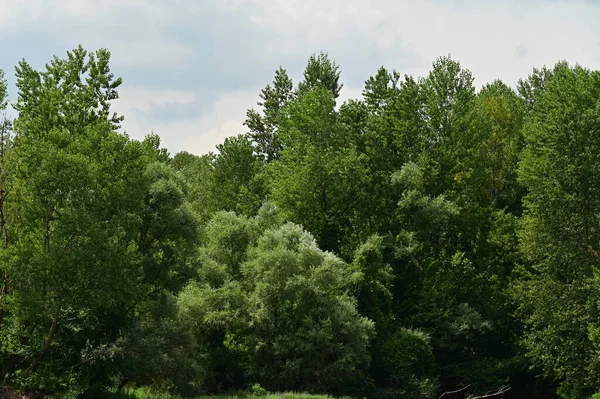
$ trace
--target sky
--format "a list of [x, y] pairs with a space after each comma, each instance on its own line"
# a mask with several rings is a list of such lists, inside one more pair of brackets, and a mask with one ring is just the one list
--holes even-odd
[[565, 60], [593, 69], [600, 69], [600, 0], [506, 0], [178, 0], [0, 0], [0, 68], [5, 71], [13, 100], [17, 97], [14, 85], [14, 66], [23, 58], [39, 70], [55, 55], [61, 57], [80, 44], [88, 50], [107, 48], [112, 52], [111, 71], [124, 79], [113, 109], [126, 117], [121, 129], [134, 138], [141, 139], [151, 131], [160, 135], [164, 146], [173, 154], [183, 150], [200, 155], [211, 151], [228, 136], [247, 132], [243, 125], [246, 109], [256, 107], [259, 91], [272, 80], [275, 70], [282, 65], [297, 83], [309, 57], [314, 52], [325, 52], [340, 65], [344, 87], [340, 99], [359, 98], [365, 81], [381, 66], [417, 77], [425, 76], [436, 57], [450, 55], [473, 73], [477, 87], [498, 78], [515, 87], [519, 78], [528, 76], [534, 68]]

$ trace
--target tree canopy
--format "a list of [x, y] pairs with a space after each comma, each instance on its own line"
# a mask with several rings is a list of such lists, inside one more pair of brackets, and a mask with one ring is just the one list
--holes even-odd
[[[11, 104], [3, 71], [0, 75], [0, 385], [59, 398], [117, 397], [127, 387], [149, 387], [187, 397], [240, 390], [299, 391], [371, 398], [435, 398], [451, 390], [476, 397], [509, 386], [514, 397], [588, 399], [598, 392], [600, 381], [600, 166], [600, 72], [564, 62], [536, 69], [514, 87], [498, 80], [475, 88], [472, 73], [451, 56], [438, 57], [425, 77], [413, 77], [382, 67], [366, 78], [361, 97], [340, 103], [341, 67], [324, 52], [312, 54], [297, 85], [282, 66], [259, 94], [258, 108], [246, 112], [246, 133], [228, 137], [210, 154], [198, 155], [183, 151], [171, 156], [154, 133], [139, 141], [120, 131], [123, 118], [111, 109], [122, 82], [110, 70], [110, 52], [104, 48], [90, 53], [80, 46], [36, 71], [25, 59], [15, 67], [17, 96]], [[6, 111], [11, 106], [19, 113], [13, 120]]]

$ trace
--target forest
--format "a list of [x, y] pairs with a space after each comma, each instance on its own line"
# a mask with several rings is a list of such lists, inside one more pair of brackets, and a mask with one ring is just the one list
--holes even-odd
[[341, 67], [325, 53], [312, 54], [297, 84], [281, 66], [257, 98], [237, 136], [230, 136], [210, 154], [168, 153], [155, 133], [136, 141], [119, 129], [124, 117], [110, 109], [122, 81], [111, 72], [109, 50], [86, 51], [80, 46], [37, 70], [24, 59], [15, 68], [17, 98], [9, 100], [4, 71], [0, 76], [0, 229], [0, 388], [58, 398], [117, 398], [141, 388], [185, 398], [247, 391], [256, 398], [271, 392], [298, 392], [358, 398], [461, 398], [505, 390], [511, 398], [600, 398], [600, 225], [600, 72], [563, 61], [536, 69], [513, 86], [496, 80], [476, 89], [472, 73], [449, 55], [436, 59], [425, 77], [413, 77], [382, 67], [366, 80], [361, 98], [339, 103]]

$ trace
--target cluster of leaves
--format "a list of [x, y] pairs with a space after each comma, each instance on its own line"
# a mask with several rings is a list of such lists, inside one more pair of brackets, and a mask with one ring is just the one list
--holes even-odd
[[[337, 103], [341, 88], [339, 66], [323, 53], [311, 56], [301, 81], [296, 86], [282, 67], [260, 95], [259, 108], [247, 111], [247, 134], [227, 138], [214, 152], [200, 157], [182, 151], [171, 158], [154, 134], [139, 142], [117, 131], [122, 118], [109, 109], [121, 81], [110, 73], [108, 50], [87, 53], [81, 46], [37, 72], [24, 60], [16, 67], [19, 118], [0, 122], [0, 380], [15, 387], [67, 397], [89, 397], [140, 385], [185, 396], [253, 388], [256, 395], [289, 390], [378, 398], [428, 398], [469, 385], [469, 392], [487, 392], [509, 384], [517, 397], [589, 398], [600, 384], [599, 260], [600, 223], [600, 73], [562, 62], [520, 81], [516, 90], [497, 80], [476, 91], [471, 73], [450, 57], [438, 58], [427, 76], [418, 79], [381, 68], [366, 81], [362, 99]], [[8, 106], [6, 83], [0, 73], [0, 112]]]

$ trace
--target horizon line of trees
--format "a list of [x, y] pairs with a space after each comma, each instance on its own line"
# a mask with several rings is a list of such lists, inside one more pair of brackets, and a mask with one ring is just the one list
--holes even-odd
[[[419, 79], [380, 67], [365, 83], [362, 98], [336, 103], [341, 89], [339, 66], [323, 52], [310, 56], [302, 80], [295, 85], [281, 66], [259, 96], [258, 108], [247, 111], [247, 133], [226, 138], [215, 153], [197, 156], [183, 151], [171, 156], [153, 133], [140, 142], [118, 132], [123, 117], [110, 110], [122, 81], [110, 72], [110, 51], [87, 52], [80, 46], [36, 71], [23, 59], [16, 68], [18, 118], [2, 118], [0, 131], [0, 384], [67, 398], [102, 397], [130, 386], [150, 386], [188, 396], [261, 386], [270, 391], [294, 390], [373, 398], [437, 398], [443, 392], [469, 386], [468, 393], [488, 392], [510, 384], [514, 397], [588, 399], [600, 388], [600, 320], [598, 315], [600, 243], [600, 72], [563, 62], [536, 70], [513, 88], [498, 80], [475, 89], [471, 73], [450, 56], [437, 58], [427, 76]], [[0, 71], [0, 112], [9, 106], [6, 80]]]

